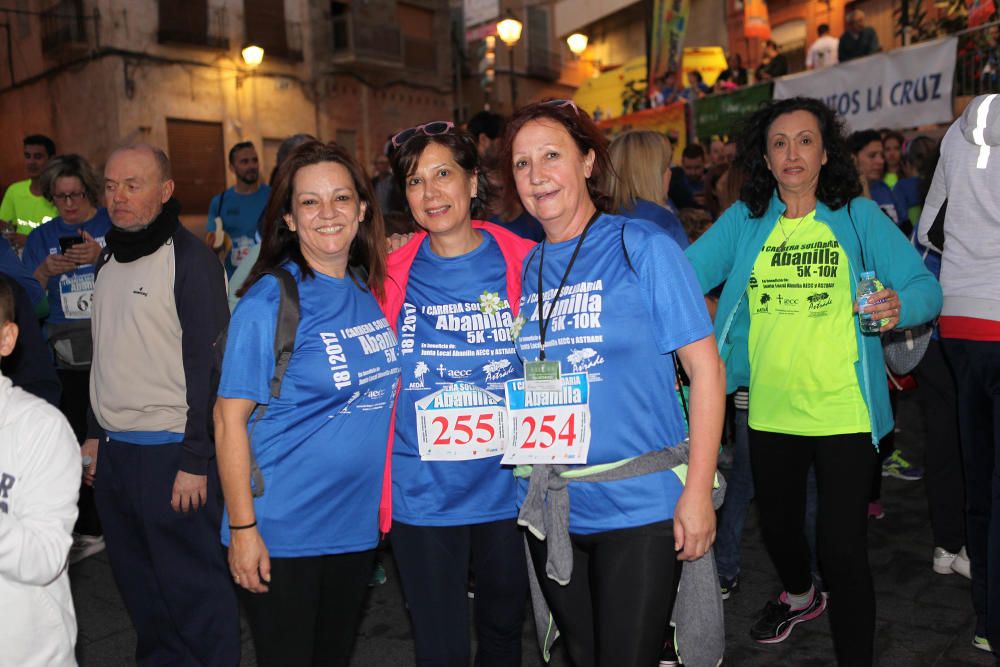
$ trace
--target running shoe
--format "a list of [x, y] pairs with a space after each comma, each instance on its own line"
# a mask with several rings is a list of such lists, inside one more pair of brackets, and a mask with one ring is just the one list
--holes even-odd
[[815, 588], [813, 598], [806, 607], [798, 610], [792, 610], [787, 601], [787, 593], [782, 592], [777, 601], [769, 600], [750, 630], [751, 637], [759, 643], [770, 644], [782, 642], [787, 638], [796, 624], [814, 619], [821, 615], [826, 609], [826, 597]]
[[660, 667], [677, 667], [682, 664], [679, 660], [677, 653], [672, 641], [669, 641], [664, 644], [659, 660], [658, 665]]
[[902, 456], [901, 451], [896, 448], [883, 464], [881, 473], [883, 477], [894, 477], [898, 479], [909, 481], [914, 481], [922, 479], [924, 473], [922, 468], [911, 463]]
[[739, 588], [739, 576], [737, 576], [730, 578], [720, 576], [719, 579], [721, 596], [722, 600], [728, 600], [732, 594]]
[[988, 652], [992, 652], [992, 648], [990, 642], [986, 637], [975, 635], [972, 642], [972, 646], [977, 649]]
[[880, 500], [876, 500], [869, 503], [868, 508], [868, 517], [871, 519], [880, 520], [885, 517], [885, 512], [882, 504]]
[[934, 547], [932, 566], [934, 571], [939, 574], [946, 574], [957, 573], [967, 578], [971, 578], [971, 565], [964, 545], [958, 553], [952, 553], [941, 547]]
[[69, 564], [72, 565], [102, 551], [106, 548], [105, 542], [103, 536], [95, 536], [78, 533], [73, 533], [73, 542], [69, 554]]

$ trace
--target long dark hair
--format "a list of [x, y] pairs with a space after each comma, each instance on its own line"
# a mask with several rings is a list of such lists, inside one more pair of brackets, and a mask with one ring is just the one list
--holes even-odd
[[862, 193], [860, 178], [845, 140], [844, 124], [828, 106], [818, 99], [802, 97], [771, 101], [755, 112], [745, 121], [738, 143], [737, 163], [742, 167], [747, 178], [741, 191], [741, 200], [749, 207], [752, 217], [761, 217], [767, 209], [777, 184], [764, 159], [767, 152], [767, 135], [770, 127], [779, 116], [797, 111], [806, 111], [815, 116], [818, 122], [823, 147], [826, 151], [827, 161], [820, 169], [816, 193], [817, 199], [834, 211]]
[[383, 218], [369, 180], [363, 169], [345, 149], [333, 143], [324, 144], [317, 140], [310, 140], [296, 147], [278, 169], [262, 221], [260, 254], [243, 286], [236, 294], [241, 297], [263, 274], [265, 270], [278, 267], [290, 260], [297, 264], [304, 279], [316, 275], [301, 252], [298, 235], [287, 227], [284, 216], [292, 212], [292, 197], [295, 176], [302, 167], [328, 162], [343, 165], [350, 174], [361, 203], [367, 206], [356, 236], [350, 245], [348, 263], [349, 267], [362, 267], [367, 273], [366, 286], [379, 298], [383, 297], [386, 271], [385, 229]]
[[518, 197], [512, 162], [512, 143], [519, 132], [529, 121], [550, 120], [564, 127], [576, 144], [582, 155], [591, 150], [596, 154], [591, 177], [585, 182], [591, 199], [596, 208], [603, 212], [613, 211], [611, 198], [601, 185], [616, 177], [608, 149], [609, 141], [585, 111], [569, 101], [546, 100], [521, 107], [506, 125], [499, 157], [500, 172], [504, 185], [505, 196]]
[[449, 149], [455, 162], [469, 175], [477, 174], [477, 193], [472, 202], [470, 211], [473, 217], [485, 216], [489, 194], [489, 186], [486, 171], [481, 164], [477, 146], [471, 134], [463, 130], [454, 129], [446, 133], [430, 136], [419, 133], [414, 135], [395, 151], [392, 157], [393, 175], [400, 192], [404, 193], [405, 208], [409, 212], [409, 204], [405, 197], [407, 180], [416, 168], [420, 158], [429, 144], [437, 144]]

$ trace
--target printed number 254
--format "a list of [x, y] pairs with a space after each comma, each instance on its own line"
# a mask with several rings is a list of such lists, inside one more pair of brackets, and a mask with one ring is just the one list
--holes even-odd
[[527, 434], [520, 448], [524, 449], [535, 448], [549, 448], [558, 441], [563, 441], [566, 447], [571, 447], [574, 443], [577, 436], [575, 428], [575, 414], [571, 413], [557, 433], [555, 429], [556, 425], [557, 415], [549, 414], [542, 417], [540, 421], [532, 416], [524, 417], [522, 423], [527, 429]]

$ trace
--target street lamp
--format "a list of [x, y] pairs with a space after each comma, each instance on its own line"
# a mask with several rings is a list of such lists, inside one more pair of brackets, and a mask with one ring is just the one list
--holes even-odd
[[571, 52], [576, 56], [581, 56], [585, 51], [589, 43], [589, 39], [587, 35], [579, 33], [575, 33], [568, 36], [566, 40], [568, 46]]
[[509, 47], [510, 59], [510, 72], [511, 108], [512, 114], [516, 109], [516, 101], [517, 93], [514, 66], [514, 47], [519, 40], [522, 32], [523, 24], [515, 18], [513, 14], [508, 10], [508, 17], [497, 23], [497, 34], [504, 43]]
[[261, 64], [264, 56], [264, 49], [256, 44], [248, 43], [242, 48], [241, 53], [243, 59], [246, 65], [251, 68], [255, 68]]

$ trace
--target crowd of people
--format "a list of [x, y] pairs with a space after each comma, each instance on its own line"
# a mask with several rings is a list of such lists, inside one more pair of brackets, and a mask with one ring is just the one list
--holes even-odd
[[[66, 566], [106, 548], [112, 573], [136, 631], [138, 664], [236, 665], [240, 658], [239, 618], [242, 607], [260, 665], [348, 665], [368, 587], [386, 580], [379, 550], [391, 543], [420, 665], [468, 666], [476, 633], [475, 665], [519, 666], [526, 610], [531, 607], [543, 656], [560, 637], [572, 665], [718, 665], [724, 657], [723, 602], [740, 587], [740, 543], [749, 506], [756, 499], [762, 539], [781, 583], [748, 630], [753, 641], [773, 645], [829, 609], [837, 665], [873, 665], [876, 599], [867, 552], [868, 522], [883, 518], [881, 479], [926, 479], [936, 571], [971, 577], [976, 649], [1000, 641], [1000, 517], [991, 506], [1000, 485], [994, 461], [1000, 308], [993, 297], [999, 241], [994, 184], [1000, 173], [1000, 105], [995, 95], [976, 98], [942, 139], [866, 129], [852, 134], [821, 101], [801, 97], [771, 102], [746, 118], [740, 135], [686, 146], [675, 168], [672, 142], [654, 131], [630, 131], [609, 140], [572, 100], [532, 102], [507, 119], [484, 111], [462, 126], [434, 119], [391, 136], [368, 172], [348, 150], [303, 134], [285, 140], [266, 186], [253, 143], [237, 143], [227, 157], [236, 184], [211, 200], [204, 238], [181, 224], [170, 160], [160, 148], [143, 144], [115, 149], [99, 172], [82, 156], [62, 153], [42, 134], [24, 138], [27, 180], [11, 185], [0, 206], [0, 357], [0, 592], [22, 602], [20, 616], [0, 627], [1, 659], [20, 665], [74, 665], [75, 620]], [[893, 445], [895, 395], [912, 375], [929, 414], [925, 472]], [[884, 350], [901, 337], [927, 350], [902, 371]]]
[[[689, 102], [717, 93], [727, 93], [749, 85], [766, 82], [791, 73], [789, 60], [779, 44], [773, 38], [761, 41], [758, 65], [752, 71], [752, 77], [743, 62], [743, 55], [731, 52], [726, 58], [726, 66], [718, 75], [711, 86], [706, 83], [701, 72], [696, 70], [686, 70], [685, 79], [674, 70], [667, 71], [654, 82], [655, 92], [650, 97], [650, 106], [656, 107], [680, 101]], [[806, 53], [805, 66], [808, 70], [820, 69], [873, 54], [881, 51], [878, 36], [873, 28], [865, 24], [865, 14], [860, 8], [849, 11], [845, 19], [846, 32], [839, 38], [832, 35], [829, 24], [822, 23], [817, 26], [817, 34]]]

